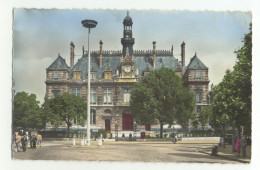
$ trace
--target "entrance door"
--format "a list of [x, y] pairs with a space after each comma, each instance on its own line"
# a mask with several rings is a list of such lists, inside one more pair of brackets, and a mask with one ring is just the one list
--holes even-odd
[[106, 131], [110, 131], [110, 119], [105, 119], [105, 129]]
[[131, 114], [125, 114], [124, 112], [122, 120], [123, 124], [123, 125], [122, 129], [125, 130], [133, 130], [133, 119]]

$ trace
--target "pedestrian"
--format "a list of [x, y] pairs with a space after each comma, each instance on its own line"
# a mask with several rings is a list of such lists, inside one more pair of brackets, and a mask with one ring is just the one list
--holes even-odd
[[22, 138], [21, 142], [22, 142], [23, 153], [24, 152], [25, 152], [27, 148], [27, 135], [24, 131]]
[[123, 132], [122, 136], [124, 142], [125, 140], [125, 134]]
[[32, 138], [33, 148], [34, 149], [36, 149], [36, 146], [37, 138], [35, 134]]
[[243, 158], [244, 157], [246, 157], [246, 149], [247, 143], [246, 138], [243, 134], [241, 141], [242, 153]]
[[239, 137], [236, 139], [236, 144], [235, 149], [236, 147], [236, 151], [238, 154], [239, 157], [240, 155], [240, 147], [241, 141]]
[[129, 136], [129, 141], [132, 141], [132, 133], [130, 133]]

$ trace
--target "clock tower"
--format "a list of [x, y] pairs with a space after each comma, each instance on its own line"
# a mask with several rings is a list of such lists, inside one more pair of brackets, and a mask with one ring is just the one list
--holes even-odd
[[135, 39], [133, 38], [132, 37], [132, 25], [133, 23], [131, 17], [129, 16], [129, 12], [127, 12], [127, 16], [124, 18], [123, 23], [124, 27], [123, 38], [121, 38], [121, 43], [123, 46], [123, 56], [126, 56], [126, 51], [128, 47], [129, 55], [132, 56], [133, 54], [133, 47]]

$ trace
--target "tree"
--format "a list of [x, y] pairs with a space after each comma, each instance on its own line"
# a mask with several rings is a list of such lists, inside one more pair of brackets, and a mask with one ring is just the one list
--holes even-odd
[[55, 97], [57, 98], [46, 100], [43, 106], [44, 112], [46, 115], [46, 121], [52, 122], [57, 128], [60, 124], [61, 126], [62, 121], [66, 122], [69, 131], [72, 124], [71, 121], [76, 118], [76, 123], [80, 125], [84, 126], [86, 121], [87, 116], [86, 113], [87, 109], [87, 105], [83, 100], [82, 98], [68, 93], [63, 93], [65, 94]]
[[192, 112], [194, 108], [195, 102], [194, 95], [188, 91], [188, 89], [183, 85], [183, 80], [174, 74], [174, 72], [166, 68], [162, 68], [151, 72], [137, 83], [132, 90], [130, 103], [131, 107], [131, 111], [133, 116], [138, 124], [160, 124], [160, 136], [162, 139], [163, 127], [164, 124], [168, 124], [173, 125], [174, 121], [184, 127], [187, 127], [189, 119], [193, 118]]
[[212, 114], [212, 110], [211, 106], [207, 107], [204, 107], [201, 111], [198, 117], [198, 119], [203, 129], [205, 127], [206, 123], [210, 122], [209, 121], [209, 117], [210, 118]]
[[60, 119], [59, 115], [54, 113], [54, 108], [55, 102], [54, 104], [54, 99], [48, 99], [47, 101], [46, 99], [42, 106], [42, 111], [44, 115], [44, 119], [45, 125], [47, 122], [51, 122], [51, 124], [55, 126], [57, 129], [58, 127], [58, 126], [62, 124], [62, 120]]
[[29, 94], [23, 91], [24, 92], [19, 92], [14, 96], [14, 100], [13, 102], [14, 106], [13, 115], [13, 126], [14, 128], [18, 127], [25, 128], [42, 128], [44, 125], [42, 119], [42, 117], [39, 105], [39, 101], [36, 100], [36, 95], [34, 94]]
[[251, 134], [251, 130], [252, 98], [252, 25], [251, 23], [249, 28], [250, 30], [249, 34], [245, 34], [245, 35], [242, 41], [244, 43], [242, 47], [239, 50], [235, 51], [238, 60], [235, 66], [234, 67], [234, 71], [235, 87], [238, 89], [236, 94], [239, 99], [241, 103], [240, 110], [239, 114], [235, 117], [236, 121], [235, 124], [237, 127], [244, 126], [248, 134]]
[[240, 50], [235, 51], [238, 60], [234, 67], [234, 71], [227, 70], [225, 75], [222, 81], [213, 90], [212, 115], [210, 121], [211, 126], [215, 127], [222, 126], [223, 132], [223, 136], [225, 139], [225, 126], [232, 126], [234, 131], [235, 126], [239, 131], [241, 126], [245, 126], [248, 132], [251, 133], [251, 104], [252, 84], [251, 80], [252, 70], [252, 56], [251, 52], [252, 46], [252, 37], [251, 24], [250, 27], [250, 33], [246, 34], [243, 40], [244, 44]]

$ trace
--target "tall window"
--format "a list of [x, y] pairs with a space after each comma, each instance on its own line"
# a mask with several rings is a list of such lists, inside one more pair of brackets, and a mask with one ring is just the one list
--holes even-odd
[[123, 101], [126, 102], [130, 102], [131, 90], [130, 88], [124, 88], [123, 91]]
[[92, 104], [96, 104], [96, 89], [92, 88], [90, 94], [91, 99], [90, 102]]
[[195, 78], [198, 78], [196, 79], [201, 78], [201, 72], [200, 71], [196, 71], [195, 74]]
[[112, 89], [110, 88], [104, 88], [103, 101], [104, 104], [112, 104]]
[[197, 113], [200, 113], [201, 111], [201, 106], [197, 106]]
[[53, 74], [53, 80], [58, 80], [59, 78], [59, 72], [58, 71], [54, 71]]
[[73, 89], [72, 90], [72, 94], [76, 96], [80, 96], [80, 89], [79, 88], [75, 88]]
[[92, 124], [96, 124], [96, 110], [92, 109], [91, 108], [90, 115], [90, 123]]
[[59, 94], [59, 90], [53, 90], [52, 93], [52, 98], [56, 98]]
[[201, 102], [201, 92], [196, 92], [196, 100], [197, 104], [199, 102]]

